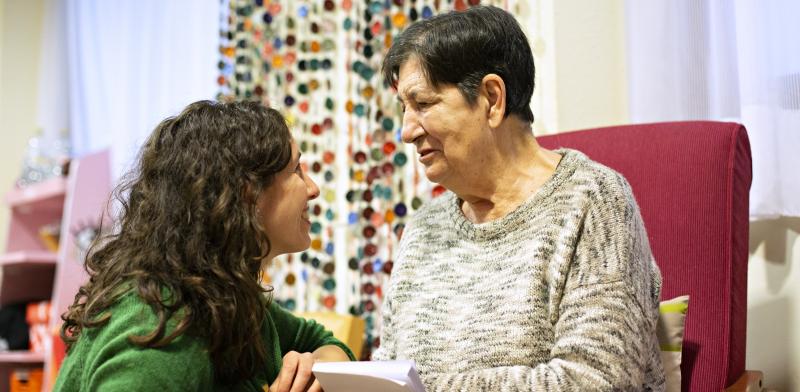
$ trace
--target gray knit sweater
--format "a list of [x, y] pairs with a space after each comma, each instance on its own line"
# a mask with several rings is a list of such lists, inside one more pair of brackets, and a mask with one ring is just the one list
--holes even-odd
[[418, 211], [405, 231], [382, 310], [383, 324], [380, 347], [373, 355], [373, 360], [414, 359], [428, 391], [514, 391], [665, 390], [665, 381], [655, 333], [661, 278], [652, 256], [640, 213], [628, 183], [621, 175], [573, 150], [557, 150], [563, 157], [552, 177], [530, 198], [507, 216], [487, 223], [473, 224], [462, 215], [456, 195], [447, 192]]

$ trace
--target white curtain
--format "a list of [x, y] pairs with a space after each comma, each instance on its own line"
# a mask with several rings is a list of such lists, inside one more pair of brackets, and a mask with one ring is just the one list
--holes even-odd
[[73, 155], [78, 156], [109, 147], [112, 155], [112, 172], [115, 178], [131, 167], [141, 144], [160, 120], [179, 111], [189, 103], [202, 99], [214, 99], [217, 89], [216, 82], [219, 53], [220, 2], [216, 0], [51, 0], [46, 2], [45, 21], [43, 36], [39, 120], [46, 135], [53, 135], [63, 129], [69, 130]]
[[742, 122], [747, 128], [753, 156], [753, 182], [750, 197], [750, 212], [753, 219], [800, 215], [800, 122], [800, 2], [793, 0], [754, 1], [750, 0], [662, 0], [644, 1], [628, 0], [626, 4], [630, 113], [632, 122], [692, 120], [713, 120]]

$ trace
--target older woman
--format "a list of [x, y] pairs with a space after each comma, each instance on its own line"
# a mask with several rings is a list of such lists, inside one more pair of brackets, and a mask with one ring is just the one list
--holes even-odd
[[420, 209], [405, 231], [384, 306], [381, 346], [372, 359], [415, 359], [424, 382], [430, 391], [615, 390], [664, 390], [664, 377], [655, 333], [661, 277], [652, 256], [640, 214], [629, 185], [621, 175], [572, 149], [550, 151], [540, 147], [532, 133], [533, 116], [529, 106], [534, 84], [534, 64], [528, 41], [514, 17], [496, 7], [480, 7], [444, 14], [414, 24], [400, 35], [384, 59], [383, 74], [395, 88], [404, 111], [402, 139], [415, 146], [427, 177], [450, 191]]

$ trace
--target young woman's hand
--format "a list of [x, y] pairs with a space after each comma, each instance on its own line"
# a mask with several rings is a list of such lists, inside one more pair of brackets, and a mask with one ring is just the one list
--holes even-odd
[[322, 388], [311, 371], [314, 363], [318, 361], [322, 362], [329, 361], [348, 361], [350, 360], [346, 353], [340, 348], [334, 345], [326, 345], [319, 348], [312, 353], [299, 353], [295, 351], [291, 351], [284, 355], [283, 362], [280, 372], [276, 379], [270, 387], [269, 392], [322, 392]]
[[311, 371], [313, 365], [316, 361], [312, 353], [299, 353], [295, 351], [289, 351], [283, 358], [283, 363], [279, 374], [269, 389], [270, 392], [321, 392], [322, 390], [318, 382]]

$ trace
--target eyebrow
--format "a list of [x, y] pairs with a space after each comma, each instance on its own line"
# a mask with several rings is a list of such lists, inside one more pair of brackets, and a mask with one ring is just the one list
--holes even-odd
[[[416, 100], [418, 93], [417, 89], [412, 88], [411, 91], [406, 94], [411, 100]], [[401, 96], [404, 94], [398, 94], [396, 97], [397, 99], [400, 104], [404, 104], [404, 101]]]

